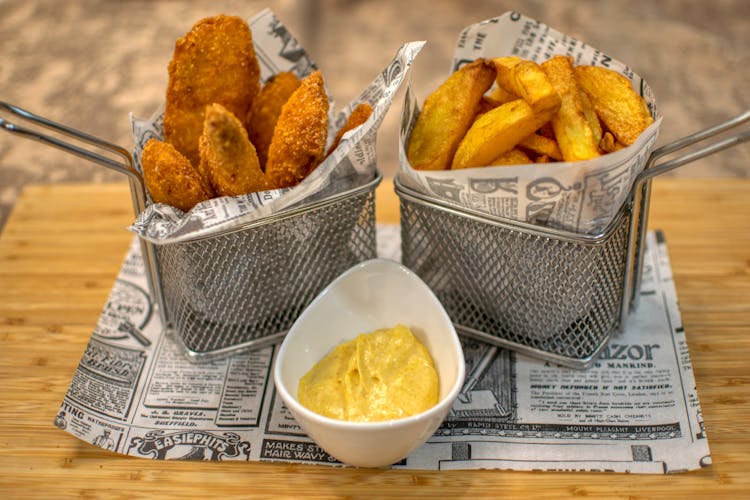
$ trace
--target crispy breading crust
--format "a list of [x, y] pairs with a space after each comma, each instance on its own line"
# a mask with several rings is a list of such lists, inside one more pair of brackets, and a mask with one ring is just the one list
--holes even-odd
[[297, 76], [290, 72], [280, 72], [267, 81], [254, 101], [246, 120], [249, 138], [255, 147], [262, 169], [267, 164], [268, 152], [276, 124], [282, 108], [294, 91], [300, 86], [301, 82]]
[[348, 118], [346, 122], [337, 133], [333, 143], [326, 154], [329, 155], [336, 149], [345, 133], [363, 124], [369, 117], [372, 113], [373, 109], [368, 103], [361, 103], [357, 105]]
[[168, 204], [187, 212], [198, 203], [209, 199], [214, 196], [210, 189], [190, 162], [170, 144], [151, 138], [146, 144], [143, 151], [141, 160], [144, 179], [149, 192], [154, 202]]
[[255, 148], [249, 139], [246, 131], [240, 120], [220, 104], [213, 104], [207, 107], [205, 114], [204, 129], [199, 141], [200, 155], [201, 159], [200, 170], [206, 173], [215, 192], [220, 196], [233, 196], [265, 190], [268, 186], [265, 176], [261, 170]]
[[302, 80], [301, 85], [290, 97], [283, 107], [275, 128], [269, 151], [268, 162], [266, 166], [266, 175], [273, 188], [294, 186], [304, 179], [320, 163], [324, 156], [327, 134], [329, 105], [321, 72], [315, 71]]
[[198, 140], [202, 132], [205, 106], [214, 103], [220, 103], [236, 116], [245, 117], [260, 89], [260, 71], [252, 41], [252, 35], [247, 22], [239, 17], [220, 15], [199, 20], [188, 33], [176, 41], [174, 53], [168, 69], [169, 74], [164, 121], [165, 140], [170, 143], [197, 167], [199, 160]]

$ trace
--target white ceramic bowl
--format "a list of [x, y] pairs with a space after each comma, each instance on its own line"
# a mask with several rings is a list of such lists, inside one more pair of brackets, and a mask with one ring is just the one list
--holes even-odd
[[[375, 259], [358, 264], [337, 278], [313, 301], [292, 326], [280, 347], [274, 370], [274, 379], [278, 393], [303, 429], [324, 450], [343, 463], [363, 467], [382, 467], [398, 462], [424, 443], [437, 429], [449, 411], [463, 384], [465, 375], [465, 360], [458, 336], [445, 310], [429, 288], [415, 273], [395, 261]], [[439, 379], [440, 395], [437, 405], [419, 414], [406, 418], [381, 422], [350, 422], [324, 417], [302, 406], [297, 399], [298, 383], [301, 377], [336, 346], [361, 334], [382, 328], [390, 328], [400, 323], [408, 326], [419, 340], [426, 346], [434, 360]]]

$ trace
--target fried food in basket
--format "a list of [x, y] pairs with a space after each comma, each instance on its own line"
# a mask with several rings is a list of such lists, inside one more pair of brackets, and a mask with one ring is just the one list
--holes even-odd
[[251, 32], [247, 22], [239, 17], [220, 15], [203, 19], [196, 23], [188, 33], [176, 41], [173, 57], [168, 66], [169, 75], [164, 120], [165, 141], [170, 143], [197, 167], [199, 160], [198, 140], [202, 132], [205, 106], [218, 102], [236, 116], [245, 118], [260, 88], [260, 69], [253, 45]]
[[164, 203], [178, 208], [184, 211], [188, 211], [196, 204], [209, 199], [213, 197], [213, 192], [188, 159], [178, 151], [171, 144], [154, 139], [150, 139], [145, 145], [141, 160], [145, 183], [153, 201], [157, 203]]
[[337, 133], [333, 142], [327, 153], [328, 156], [336, 149], [345, 133], [363, 124], [369, 117], [372, 113], [372, 107], [367, 103], [360, 103], [355, 108], [350, 115], [345, 123]]
[[[168, 68], [169, 77], [164, 116], [164, 141], [151, 142], [142, 154], [144, 176], [153, 200], [188, 210], [198, 202], [217, 196], [235, 196], [265, 190], [295, 186], [324, 160], [328, 131], [329, 103], [321, 73], [317, 70], [302, 80], [289, 71], [273, 75], [261, 87], [259, 63], [248, 23], [236, 16], [219, 15], [201, 19], [182, 37], [177, 40]], [[364, 104], [355, 109], [335, 140], [336, 145], [345, 132], [364, 123], [373, 111], [369, 105]]]
[[300, 85], [301, 81], [296, 75], [290, 72], [280, 72], [272, 77], [267, 81], [254, 101], [247, 117], [247, 129], [250, 140], [255, 147], [262, 169], [267, 162], [268, 152], [275, 127], [282, 108], [292, 94]]
[[538, 156], [545, 156], [548, 158], [558, 161], [562, 160], [562, 154], [559, 148], [558, 144], [554, 138], [550, 138], [540, 134], [533, 133], [521, 140], [517, 145], [522, 149], [528, 150]]
[[560, 105], [561, 97], [556, 90], [541, 67], [535, 62], [512, 57], [513, 58], [498, 58], [493, 60], [497, 69], [497, 84], [505, 90], [525, 100], [535, 113], [541, 113], [551, 109], [557, 109]]
[[493, 166], [510, 165], [527, 164], [532, 162], [528, 155], [518, 148], [514, 148], [504, 153], [495, 159], [489, 164]]
[[492, 58], [495, 86], [488, 82], [487, 59], [478, 59], [450, 75], [442, 85], [427, 98], [408, 139], [407, 157], [412, 167], [418, 170], [458, 169], [498, 165], [582, 161], [617, 151], [631, 144], [653, 121], [645, 101], [633, 90], [629, 80], [611, 69], [589, 66], [575, 66], [569, 56], [555, 56], [541, 64], [514, 56]]
[[646, 128], [653, 123], [653, 119], [644, 100], [634, 91], [628, 79], [622, 75], [606, 68], [591, 66], [579, 66], [575, 68], [575, 77], [583, 90], [589, 96], [597, 114], [607, 129], [611, 131], [617, 141], [625, 145], [631, 145]]
[[598, 145], [588, 119], [585, 115], [579, 88], [574, 74], [572, 59], [566, 56], [555, 56], [540, 65], [562, 100], [558, 112], [552, 116], [551, 123], [564, 161], [575, 161], [591, 159], [600, 156]]
[[259, 160], [255, 150], [241, 121], [223, 106], [215, 103], [206, 108], [203, 132], [199, 140], [200, 158], [200, 171], [206, 176], [218, 196], [233, 196], [265, 190], [269, 187], [265, 176], [261, 169]]
[[315, 71], [303, 79], [300, 86], [283, 106], [275, 128], [269, 150], [265, 173], [271, 185], [277, 188], [295, 186], [319, 165], [324, 156], [327, 136], [329, 104], [321, 71]]
[[490, 165], [495, 158], [511, 150], [524, 138], [528, 136], [549, 120], [556, 109], [550, 109], [541, 114], [535, 114], [530, 105], [524, 99], [517, 99], [493, 109], [484, 114], [475, 121], [462, 140], [455, 155], [451, 169], [460, 169]]
[[407, 158], [414, 168], [420, 170], [440, 170], [450, 168], [455, 153], [462, 139], [471, 125], [475, 115], [475, 111], [485, 92], [490, 88], [496, 75], [495, 65], [489, 60], [479, 59], [462, 67], [451, 75], [444, 83], [427, 98], [411, 132], [407, 150]]

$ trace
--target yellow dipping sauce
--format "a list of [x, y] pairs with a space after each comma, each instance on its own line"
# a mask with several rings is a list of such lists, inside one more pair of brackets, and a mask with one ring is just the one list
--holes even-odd
[[298, 393], [299, 402], [309, 409], [324, 416], [341, 420], [364, 422], [384, 421], [415, 415], [437, 404], [439, 396], [439, 382], [434, 363], [427, 349], [406, 326], [398, 325], [393, 328], [380, 330], [360, 335], [354, 340], [339, 345], [300, 379]]

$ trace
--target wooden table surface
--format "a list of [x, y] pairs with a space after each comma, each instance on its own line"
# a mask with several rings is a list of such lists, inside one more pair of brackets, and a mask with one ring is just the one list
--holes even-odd
[[[667, 476], [599, 473], [549, 473], [490, 471], [417, 471], [345, 469], [293, 464], [154, 461], [124, 456], [96, 448], [54, 427], [52, 423], [133, 236], [124, 229], [133, 218], [126, 184], [94, 185], [29, 186], [21, 197], [0, 237], [0, 493], [1, 498], [36, 497], [40, 498], [165, 496], [170, 498], [275, 496], [300, 497], [404, 496], [445, 497], [573, 496], [674, 497], [729, 495], [735, 497], [750, 495], [750, 300], [750, 180], [659, 179], [654, 182], [650, 227], [665, 231], [714, 465], [697, 471]], [[386, 180], [377, 191], [377, 217], [380, 222], [398, 222], [398, 205], [390, 183]]]

